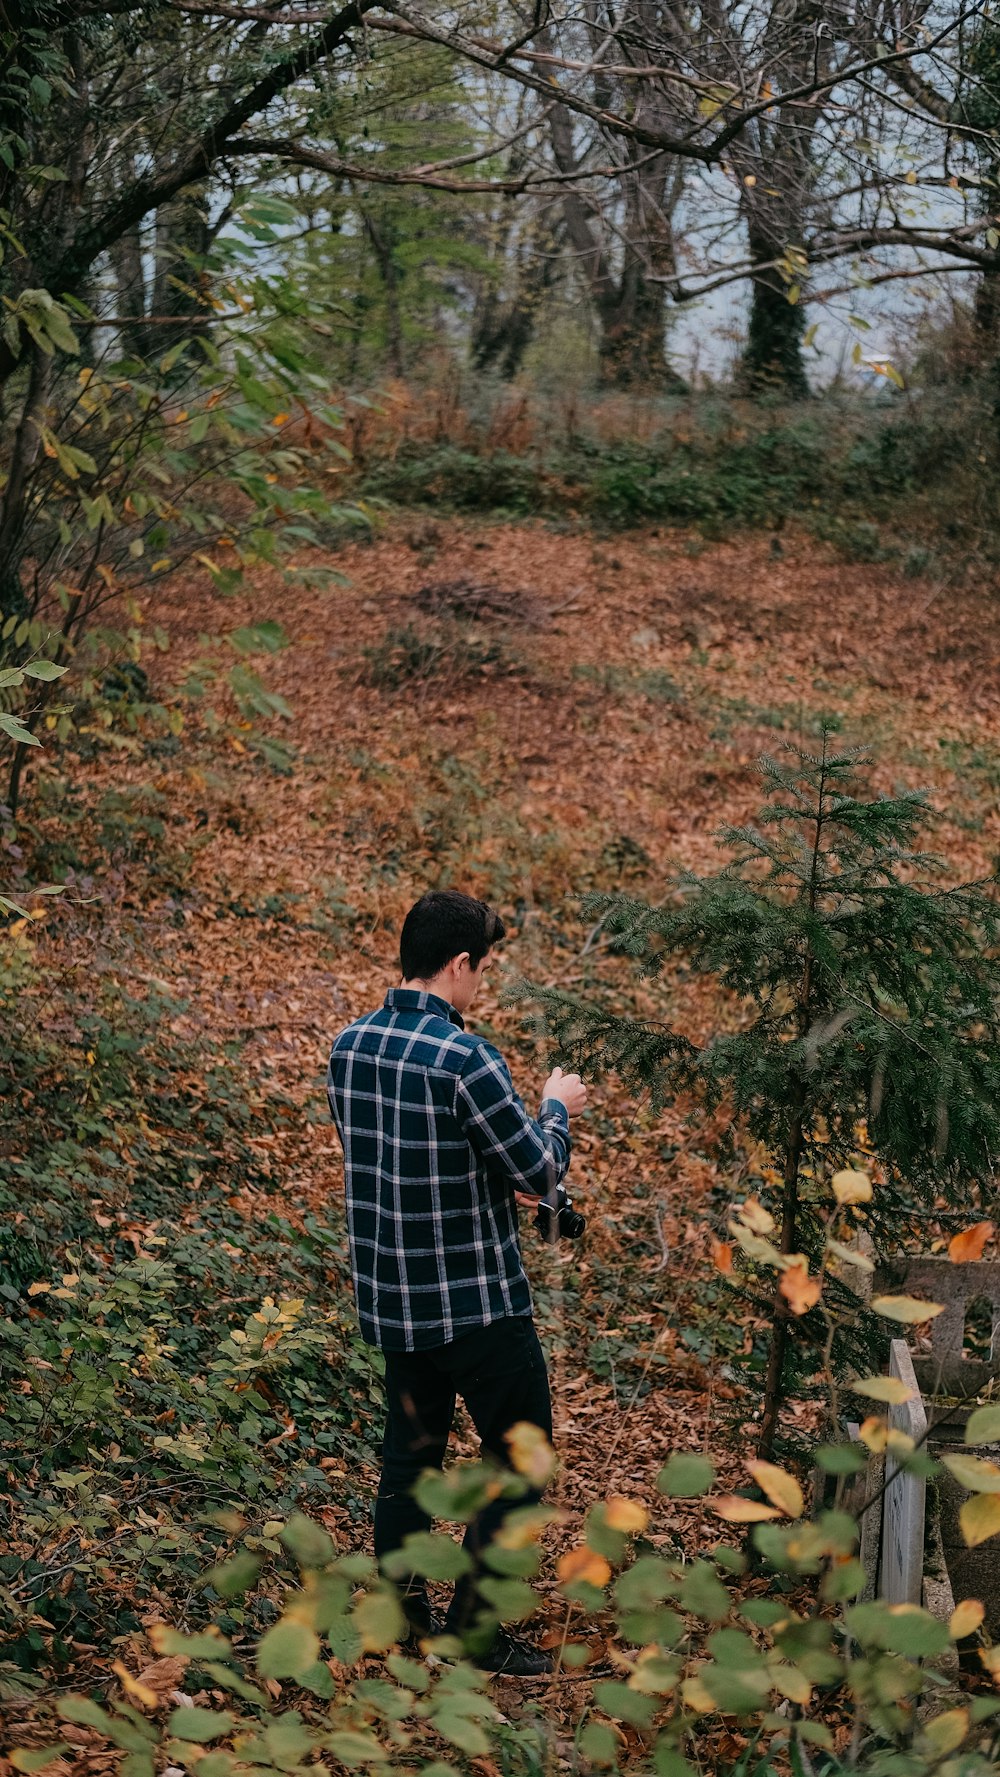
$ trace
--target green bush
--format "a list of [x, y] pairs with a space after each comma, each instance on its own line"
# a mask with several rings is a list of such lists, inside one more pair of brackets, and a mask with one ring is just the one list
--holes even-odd
[[292, 1220], [261, 1204], [272, 1183], [248, 1138], [274, 1133], [299, 1110], [259, 1084], [240, 1044], [212, 1047], [191, 1028], [190, 1008], [153, 983], [139, 999], [109, 963], [102, 974], [49, 978], [25, 935], [8, 940], [0, 956], [0, 1054], [10, 1089], [0, 1103], [0, 1143], [6, 1156], [0, 1191], [4, 1243], [0, 1335], [0, 1435], [7, 1477], [0, 1508], [0, 1685], [15, 1690], [73, 1662], [72, 1639], [106, 1641], [137, 1628], [154, 1601], [161, 1610], [172, 1586], [189, 1589], [232, 1535], [209, 1515], [242, 1501], [244, 1526], [290, 1509], [304, 1487], [316, 1498], [328, 1491], [324, 1457], [371, 1455], [364, 1438], [381, 1385], [347, 1311], [349, 1287], [338, 1234], [310, 1213]]

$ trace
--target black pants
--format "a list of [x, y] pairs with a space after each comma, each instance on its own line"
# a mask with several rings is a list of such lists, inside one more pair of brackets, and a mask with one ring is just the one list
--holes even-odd
[[[483, 1458], [510, 1467], [504, 1435], [518, 1420], [536, 1424], [552, 1439], [551, 1405], [545, 1360], [531, 1316], [499, 1320], [466, 1333], [447, 1344], [427, 1350], [385, 1353], [387, 1416], [383, 1446], [383, 1463], [375, 1509], [375, 1552], [378, 1559], [400, 1547], [408, 1534], [429, 1529], [431, 1521], [412, 1496], [412, 1487], [423, 1468], [442, 1467], [458, 1394], [462, 1397], [479, 1434]], [[492, 1500], [468, 1528], [463, 1545], [473, 1559], [474, 1569], [457, 1583], [445, 1626], [447, 1633], [463, 1634], [487, 1606], [475, 1593], [480, 1551], [489, 1544], [509, 1510], [540, 1500], [540, 1493], [532, 1490], [518, 1500]], [[415, 1629], [426, 1631], [430, 1621], [426, 1589], [418, 1578], [404, 1585], [407, 1614]]]

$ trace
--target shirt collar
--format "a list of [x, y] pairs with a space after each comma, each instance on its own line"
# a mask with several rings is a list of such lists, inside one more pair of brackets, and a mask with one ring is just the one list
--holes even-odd
[[432, 1013], [445, 1018], [460, 1029], [465, 1029], [463, 1017], [452, 1004], [440, 996], [422, 991], [398, 987], [388, 990], [385, 1000], [385, 1008], [398, 1011], [422, 1011]]

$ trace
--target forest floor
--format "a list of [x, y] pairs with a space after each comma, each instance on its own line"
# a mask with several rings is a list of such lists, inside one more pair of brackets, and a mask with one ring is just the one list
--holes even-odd
[[[435, 522], [396, 517], [373, 542], [342, 547], [332, 561], [343, 583], [292, 594], [270, 573], [223, 600], [202, 581], [176, 585], [167, 619], [171, 647], [153, 666], [164, 693], [222, 629], [279, 621], [289, 645], [256, 666], [293, 712], [278, 728], [297, 753], [287, 774], [270, 769], [233, 732], [216, 739], [191, 719], [175, 752], [103, 754], [97, 775], [120, 791], [152, 783], [165, 802], [166, 845], [187, 861], [185, 895], [124, 869], [98, 917], [55, 907], [37, 941], [54, 956], [72, 942], [77, 969], [107, 954], [117, 909], [144, 934], [132, 978], [163, 983], [188, 1007], [173, 1029], [242, 1044], [242, 1066], [302, 1111], [252, 1143], [270, 1185], [239, 1205], [244, 1215], [339, 1216], [340, 1156], [324, 1105], [323, 1080], [330, 1038], [394, 983], [394, 942], [404, 910], [426, 887], [454, 885], [497, 902], [508, 924], [504, 975], [609, 994], [617, 1004], [671, 1018], [697, 1039], [728, 1013], [706, 981], [682, 975], [656, 986], [636, 980], [579, 913], [582, 890], [624, 886], [658, 899], [679, 869], [711, 873], [721, 861], [717, 829], [750, 820], [764, 798], [755, 760], [787, 743], [812, 746], [821, 714], [838, 717], [845, 742], [872, 747], [876, 789], [925, 786], [942, 813], [936, 844], [958, 875], [984, 874], [1000, 851], [999, 603], [841, 560], [793, 534], [712, 544], [657, 531], [608, 537], [525, 523]], [[560, 1474], [552, 1495], [566, 1515], [550, 1546], [578, 1540], [581, 1516], [595, 1500], [621, 1493], [653, 1507], [652, 1544], [687, 1548], [717, 1539], [698, 1502], [657, 1501], [653, 1479], [672, 1449], [720, 1449], [719, 1424], [740, 1414], [722, 1359], [752, 1345], [753, 1328], [730, 1327], [718, 1313], [710, 1249], [747, 1167], [720, 1168], [717, 1124], [688, 1120], [681, 1105], [655, 1116], [603, 1079], [577, 1137], [570, 1186], [590, 1225], [582, 1245], [547, 1249], [523, 1230], [540, 1325], [551, 1355]], [[492, 981], [472, 1020], [509, 1052], [516, 1085], [534, 1102], [551, 1052], [520, 1009], [500, 1004], [504, 980]], [[320, 1512], [342, 1549], [363, 1544], [368, 1531], [352, 1500], [373, 1490], [374, 1461], [357, 1473], [327, 1461], [336, 1490]], [[565, 1608], [552, 1588], [544, 1632], [558, 1639]], [[462, 1424], [457, 1449], [472, 1456], [476, 1442]], [[745, 1479], [734, 1443], [729, 1480]]]

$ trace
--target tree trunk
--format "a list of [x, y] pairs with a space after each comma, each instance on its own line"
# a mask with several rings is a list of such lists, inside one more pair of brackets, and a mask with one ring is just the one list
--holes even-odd
[[21, 572], [25, 546], [25, 534], [30, 492], [30, 479], [41, 445], [41, 429], [52, 378], [52, 356], [35, 346], [28, 388], [11, 454], [7, 481], [0, 510], [0, 617], [24, 616], [28, 609]]
[[599, 350], [602, 382], [622, 389], [646, 386], [684, 388], [683, 380], [667, 362], [665, 350], [666, 318], [666, 296], [664, 284], [650, 282], [645, 264], [633, 247], [627, 244], [625, 263], [617, 288], [597, 304], [602, 332]]
[[483, 371], [496, 367], [504, 380], [511, 380], [517, 375], [534, 334], [538, 312], [555, 278], [555, 243], [544, 215], [540, 221], [537, 235], [522, 246], [517, 259], [515, 288], [509, 301], [501, 304], [493, 290], [489, 293], [474, 326], [471, 352], [474, 368]]
[[747, 395], [779, 394], [792, 399], [809, 397], [810, 390], [802, 354], [805, 313], [802, 305], [788, 301], [787, 287], [778, 270], [768, 263], [784, 254], [786, 245], [750, 225], [749, 236], [751, 258], [761, 269], [753, 274], [751, 285], [751, 311], [748, 335], [737, 377], [738, 387]]
[[157, 211], [155, 231], [155, 269], [151, 310], [156, 317], [177, 317], [166, 324], [157, 324], [149, 327], [147, 352], [160, 358], [184, 340], [209, 332], [211, 310], [206, 300], [207, 279], [202, 265], [211, 239], [206, 211], [207, 187], [196, 187]]
[[369, 206], [359, 201], [359, 208], [364, 227], [372, 247], [385, 293], [387, 316], [387, 339], [390, 363], [395, 376], [402, 379], [405, 374], [403, 343], [402, 316], [399, 299], [399, 278], [393, 247], [391, 223], [382, 225], [377, 222]]

